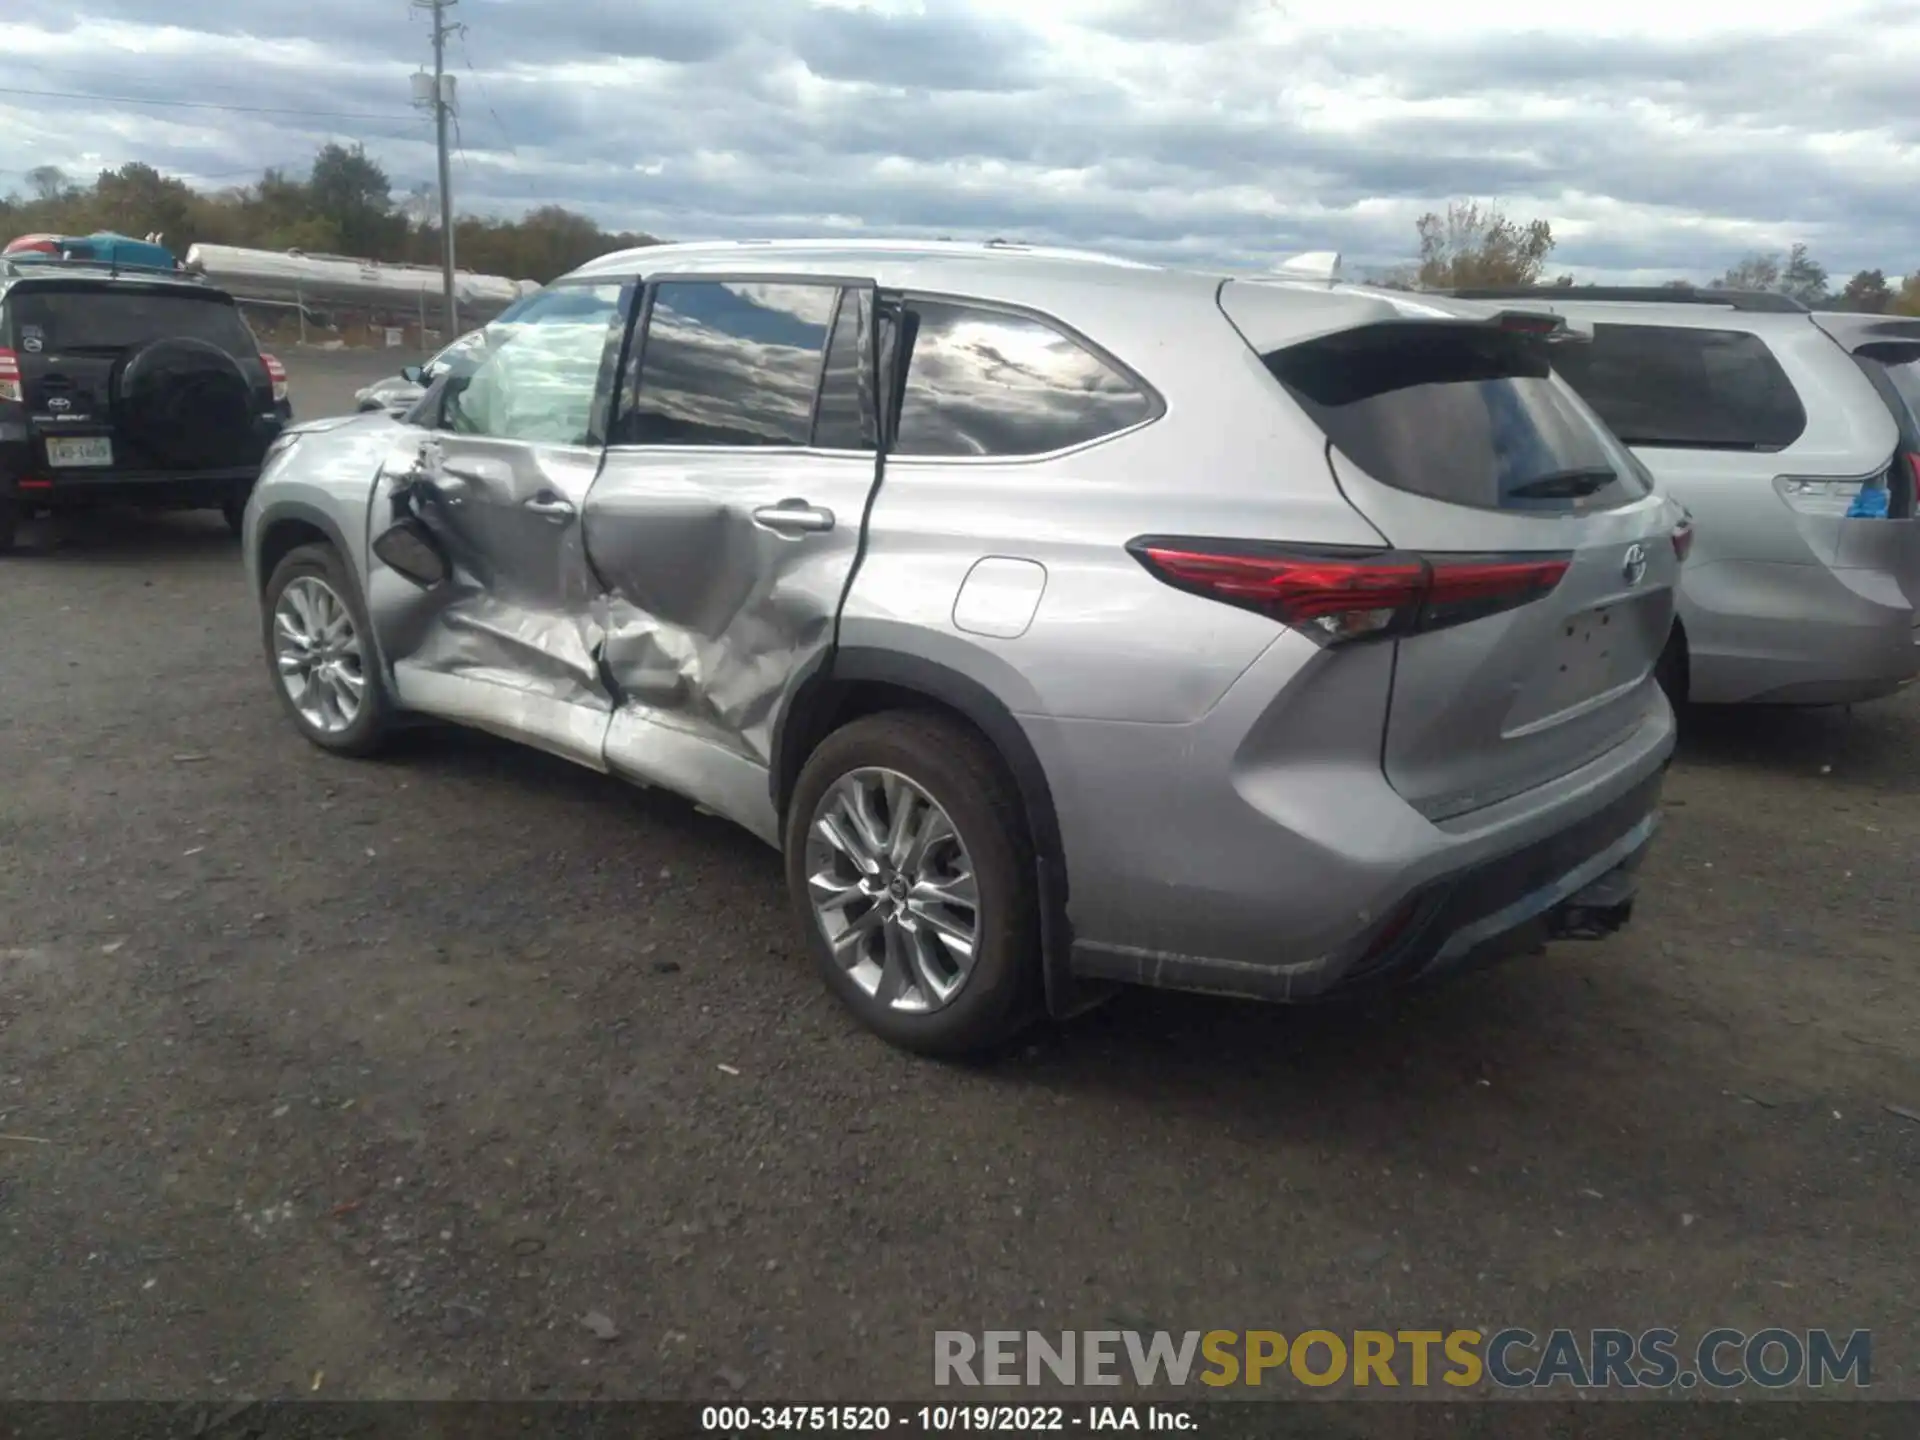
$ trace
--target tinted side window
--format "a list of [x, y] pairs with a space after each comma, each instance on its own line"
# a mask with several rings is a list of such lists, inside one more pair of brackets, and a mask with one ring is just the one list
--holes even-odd
[[814, 424], [813, 443], [818, 448], [871, 451], [877, 442], [877, 418], [873, 367], [867, 362], [872, 352], [874, 318], [871, 291], [851, 290], [844, 293], [826, 354], [825, 367]]
[[1645, 469], [1607, 434], [1572, 392], [1552, 376], [1545, 347], [1523, 337], [1480, 326], [1414, 321], [1363, 326], [1264, 355], [1267, 367], [1335, 445], [1373, 478], [1396, 488], [1465, 506], [1487, 509], [1551, 511], [1625, 504], [1648, 493]]
[[1055, 328], [1031, 318], [947, 302], [912, 300], [907, 303], [899, 344], [907, 356], [894, 452], [905, 457], [1036, 456], [1098, 439], [1150, 418], [1155, 403], [1134, 381]]
[[546, 444], [583, 445], [591, 439], [593, 405], [611, 325], [619, 323], [621, 286], [612, 284], [570, 289], [565, 304], [552, 307], [540, 321], [487, 330], [472, 350], [461, 352], [461, 361], [448, 376], [441, 414], [442, 427], [455, 433]]
[[833, 285], [732, 282], [669, 282], [655, 285], [643, 351], [615, 429], [617, 443], [719, 446], [806, 446], [809, 442], [814, 402], [839, 291]]
[[1746, 332], [1673, 327], [1596, 324], [1592, 343], [1566, 346], [1554, 365], [1623, 440], [1632, 445], [1776, 452], [1792, 444], [1804, 431], [1808, 418], [1796, 390], [1762, 339]]

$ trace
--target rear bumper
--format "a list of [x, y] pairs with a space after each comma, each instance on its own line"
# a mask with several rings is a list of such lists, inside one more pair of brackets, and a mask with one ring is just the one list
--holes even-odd
[[[1644, 684], [1637, 718], [1615, 745], [1566, 774], [1491, 805], [1437, 821], [1418, 813], [1381, 773], [1379, 727], [1391, 655], [1359, 654], [1266, 704], [1279, 687], [1259, 676], [1234, 688], [1205, 718], [1186, 726], [1021, 718], [1052, 786], [1067, 872], [1071, 971], [1076, 977], [1182, 987], [1258, 998], [1307, 1000], [1360, 983], [1412, 978], [1469, 963], [1505, 942], [1596, 927], [1606, 916], [1575, 917], [1563, 909], [1586, 888], [1622, 866], [1628, 879], [1653, 835], [1660, 784], [1674, 745], [1673, 713], [1655, 684]], [[1604, 909], [1588, 898], [1570, 908]], [[1286, 660], [1269, 654], [1254, 669]]]
[[15, 497], [23, 506], [55, 510], [120, 504], [177, 506], [184, 508], [216, 508], [235, 499], [243, 499], [257, 480], [261, 467], [256, 465], [241, 468], [199, 472], [87, 472], [58, 470], [26, 476], [0, 476], [0, 498]]
[[1266, 965], [1229, 959], [1149, 953], [1108, 946], [1075, 947], [1073, 968], [1077, 976], [1274, 1001], [1329, 999], [1438, 978], [1538, 950], [1550, 940], [1603, 939], [1629, 922], [1637, 892], [1639, 871], [1662, 821], [1657, 804], [1665, 766], [1629, 793], [1555, 835], [1420, 888], [1393, 912], [1383, 929], [1311, 967]]

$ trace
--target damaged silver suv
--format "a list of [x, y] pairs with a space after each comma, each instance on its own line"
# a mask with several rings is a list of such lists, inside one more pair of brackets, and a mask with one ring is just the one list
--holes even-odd
[[1295, 1001], [1434, 974], [1550, 939], [1604, 936], [1627, 920], [1673, 737], [1672, 714], [1651, 674], [1672, 622], [1681, 514], [1549, 367], [1568, 328], [1539, 314], [1457, 314], [1358, 289], [1210, 277], [1027, 247], [780, 242], [648, 247], [599, 259], [558, 284], [559, 301], [438, 380], [406, 420], [374, 413], [296, 426], [276, 447], [246, 517], [245, 545], [272, 681], [294, 722], [317, 746], [362, 755], [407, 713], [478, 726], [627, 780], [677, 791], [783, 850], [792, 897], [828, 985], [867, 1025], [898, 1045], [947, 1053], [992, 1045], [1040, 1012], [1071, 1013], [1122, 981]]

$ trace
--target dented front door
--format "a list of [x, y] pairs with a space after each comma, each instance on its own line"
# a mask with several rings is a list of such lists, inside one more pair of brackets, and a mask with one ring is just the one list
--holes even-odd
[[542, 316], [489, 339], [467, 372], [448, 378], [435, 411], [435, 427], [399, 447], [384, 471], [371, 526], [373, 533], [409, 514], [424, 523], [452, 565], [448, 581], [425, 590], [372, 558], [369, 608], [403, 705], [509, 736], [598, 768], [613, 699], [599, 666], [598, 588], [585, 557], [580, 513], [601, 465], [606, 407], [625, 309], [619, 285], [570, 287]]
[[878, 473], [873, 287], [862, 280], [665, 277], [650, 286], [643, 334], [622, 387], [610, 448], [584, 508], [585, 541], [591, 564], [606, 586], [604, 661], [618, 695], [604, 750], [609, 768], [641, 781], [671, 787], [777, 843], [768, 776], [774, 726], [791, 689], [832, 642], [839, 606], [857, 561], [864, 512]]

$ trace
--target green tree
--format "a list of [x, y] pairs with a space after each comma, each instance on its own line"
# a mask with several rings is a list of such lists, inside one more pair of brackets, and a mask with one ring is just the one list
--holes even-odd
[[1868, 313], [1885, 313], [1894, 299], [1894, 292], [1881, 269], [1860, 270], [1844, 285], [1840, 298], [1846, 309]]
[[1418, 282], [1427, 290], [1474, 286], [1537, 284], [1544, 265], [1555, 244], [1548, 221], [1537, 219], [1520, 224], [1511, 220], [1494, 204], [1475, 201], [1450, 201], [1444, 214], [1428, 213], [1415, 222], [1419, 238]]
[[362, 145], [347, 147], [329, 142], [317, 153], [304, 191], [308, 218], [329, 225], [338, 238], [334, 242], [355, 255], [376, 258], [392, 249], [405, 233], [405, 219], [395, 214], [389, 177], [381, 166], [367, 155]]
[[[159, 231], [177, 255], [199, 242], [279, 250], [352, 254], [375, 260], [437, 265], [439, 256], [437, 209], [424, 189], [397, 206], [385, 170], [359, 146], [322, 146], [304, 176], [279, 169], [267, 169], [254, 184], [206, 194], [139, 161], [101, 172], [90, 186], [75, 186], [57, 167], [42, 166], [28, 172], [26, 193], [0, 197], [0, 223], [7, 235], [36, 232], [82, 234], [105, 227], [136, 236]], [[457, 222], [461, 268], [545, 282], [597, 255], [654, 242], [650, 235], [605, 232], [590, 218], [557, 206], [543, 206], [518, 219], [461, 217]]]

